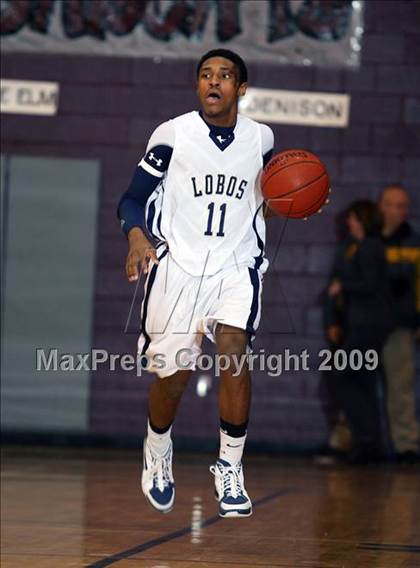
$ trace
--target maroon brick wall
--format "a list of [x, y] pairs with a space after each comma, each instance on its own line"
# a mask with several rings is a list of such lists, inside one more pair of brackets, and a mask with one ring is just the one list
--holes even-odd
[[[256, 347], [280, 353], [287, 347], [294, 353], [306, 348], [312, 352], [310, 373], [284, 373], [280, 378], [271, 378], [262, 373], [255, 373], [251, 441], [306, 446], [322, 442], [326, 432], [316, 354], [323, 345], [319, 296], [325, 284], [335, 244], [334, 217], [349, 201], [362, 197], [375, 198], [385, 183], [402, 182], [411, 193], [413, 221], [420, 225], [420, 191], [418, 179], [420, 168], [420, 6], [415, 2], [370, 0], [367, 4], [361, 68], [356, 71], [250, 65], [251, 85], [270, 88], [346, 92], [352, 96], [350, 126], [346, 129], [327, 129], [273, 125], [277, 150], [293, 147], [305, 147], [318, 153], [328, 166], [334, 189], [330, 204], [322, 214], [307, 221], [289, 221], [277, 258], [266, 278], [263, 320]], [[135, 352], [136, 334], [123, 334], [133, 290], [124, 278], [125, 240], [120, 234], [115, 212], [117, 200], [124, 189], [154, 127], [169, 117], [196, 108], [193, 62], [155, 63], [151, 60], [111, 58], [17, 54], [5, 54], [2, 59], [2, 78], [51, 80], [60, 82], [59, 114], [54, 118], [4, 115], [1, 133], [4, 153], [28, 155], [98, 158], [102, 165], [101, 201], [99, 213], [97, 267], [93, 345], [116, 353]], [[118, 372], [93, 373], [90, 418], [92, 432], [118, 436], [135, 435], [143, 431], [149, 379], [137, 379], [133, 374]], [[176, 426], [177, 435], [205, 440], [213, 437], [217, 423], [217, 399], [215, 386], [204, 400], [196, 396], [193, 383], [184, 400]], [[269, 221], [268, 255], [272, 257], [283, 223], [280, 219]]]

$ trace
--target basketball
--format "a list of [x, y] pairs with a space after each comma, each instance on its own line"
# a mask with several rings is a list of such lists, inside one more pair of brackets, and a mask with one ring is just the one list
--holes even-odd
[[279, 215], [294, 218], [306, 218], [319, 211], [326, 202], [330, 191], [330, 180], [325, 166], [316, 155], [308, 151], [300, 149], [293, 149], [284, 151], [274, 156], [265, 167], [262, 174], [261, 183], [262, 192], [269, 208]]

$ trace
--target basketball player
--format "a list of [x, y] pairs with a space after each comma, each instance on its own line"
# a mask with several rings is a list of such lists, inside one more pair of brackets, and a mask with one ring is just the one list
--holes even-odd
[[[237, 54], [225, 49], [215, 49], [204, 55], [197, 66], [197, 92], [202, 110], [187, 113], [163, 123], [154, 131], [129, 187], [119, 203], [119, 217], [129, 245], [126, 269], [129, 282], [139, 279], [139, 269], [147, 274], [142, 311], [142, 331], [138, 344], [139, 355], [147, 356], [147, 369], [159, 375], [151, 387], [149, 398], [149, 417], [143, 455], [142, 489], [147, 499], [159, 511], [166, 513], [174, 506], [175, 486], [172, 471], [172, 451], [171, 430], [179, 402], [201, 350], [202, 337], [206, 336], [216, 344], [219, 354], [240, 357], [248, 353], [259, 322], [263, 273], [268, 265], [264, 255], [265, 227], [263, 209], [264, 203], [258, 181], [259, 174], [272, 155], [273, 135], [270, 128], [238, 114], [238, 101], [247, 89], [247, 67]], [[252, 514], [252, 505], [245, 487], [241, 460], [246, 439], [251, 391], [251, 379], [247, 366], [235, 377], [233, 365], [221, 372], [219, 396], [220, 424], [220, 451], [218, 460], [210, 469], [214, 476], [220, 515], [224, 517], [244, 517]], [[160, 364], [159, 354], [164, 354], [164, 365]]]

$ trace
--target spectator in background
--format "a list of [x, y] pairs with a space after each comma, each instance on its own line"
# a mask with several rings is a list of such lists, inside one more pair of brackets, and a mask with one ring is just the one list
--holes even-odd
[[[382, 220], [378, 209], [375, 204], [369, 201], [360, 201], [352, 203], [347, 210], [346, 217], [350, 238], [340, 245], [333, 269], [332, 280], [329, 285], [325, 313], [327, 335], [331, 343], [341, 348], [348, 354], [353, 350], [360, 350], [364, 356], [367, 350], [374, 349], [379, 355], [392, 325], [389, 306], [390, 298], [384, 247], [381, 238]], [[342, 409], [350, 425], [353, 441], [353, 448], [349, 456], [350, 461], [356, 463], [365, 463], [382, 460], [383, 448], [379, 403], [377, 393], [377, 372], [367, 369], [364, 364], [359, 370], [351, 369], [348, 363], [346, 368], [341, 371], [334, 370], [327, 374], [328, 390], [334, 398], [337, 407]]]
[[[321, 386], [326, 399], [325, 409], [329, 435], [327, 445], [323, 446], [314, 458], [317, 464], [324, 465], [330, 465], [347, 454], [352, 448], [352, 438], [348, 422], [334, 395], [334, 389], [331, 390], [330, 371], [324, 370], [322, 374]], [[328, 294], [326, 289], [322, 298], [324, 309], [323, 328], [329, 350], [333, 353], [343, 344], [343, 321], [342, 304]], [[347, 212], [343, 211], [336, 217], [336, 229], [338, 244], [327, 288], [331, 282], [335, 278], [349, 243], [349, 238], [346, 217]]]
[[414, 382], [415, 376], [415, 336], [420, 337], [420, 238], [412, 229], [407, 221], [409, 210], [409, 198], [407, 192], [401, 186], [393, 185], [386, 188], [382, 193], [379, 204], [384, 220], [382, 233], [386, 251], [386, 256], [391, 287], [392, 303], [396, 327], [389, 336], [383, 350], [383, 358], [386, 387], [387, 412], [392, 440], [398, 461], [403, 462], [418, 461], [419, 440], [419, 431], [416, 419]]

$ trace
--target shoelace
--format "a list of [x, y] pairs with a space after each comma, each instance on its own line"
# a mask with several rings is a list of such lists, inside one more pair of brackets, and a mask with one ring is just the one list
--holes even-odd
[[216, 472], [216, 467], [218, 468], [222, 476], [223, 490], [224, 495], [235, 498], [239, 496], [243, 495], [243, 489], [240, 478], [241, 464], [240, 461], [238, 464], [231, 466], [225, 466], [219, 463], [215, 466], [210, 466], [210, 470], [214, 475]]
[[150, 452], [153, 461], [151, 468], [153, 475], [153, 480], [156, 484], [159, 490], [159, 491], [163, 492], [165, 488], [169, 486], [172, 481], [171, 471], [172, 451], [171, 446], [166, 453], [162, 456], [158, 456], [154, 455]]

